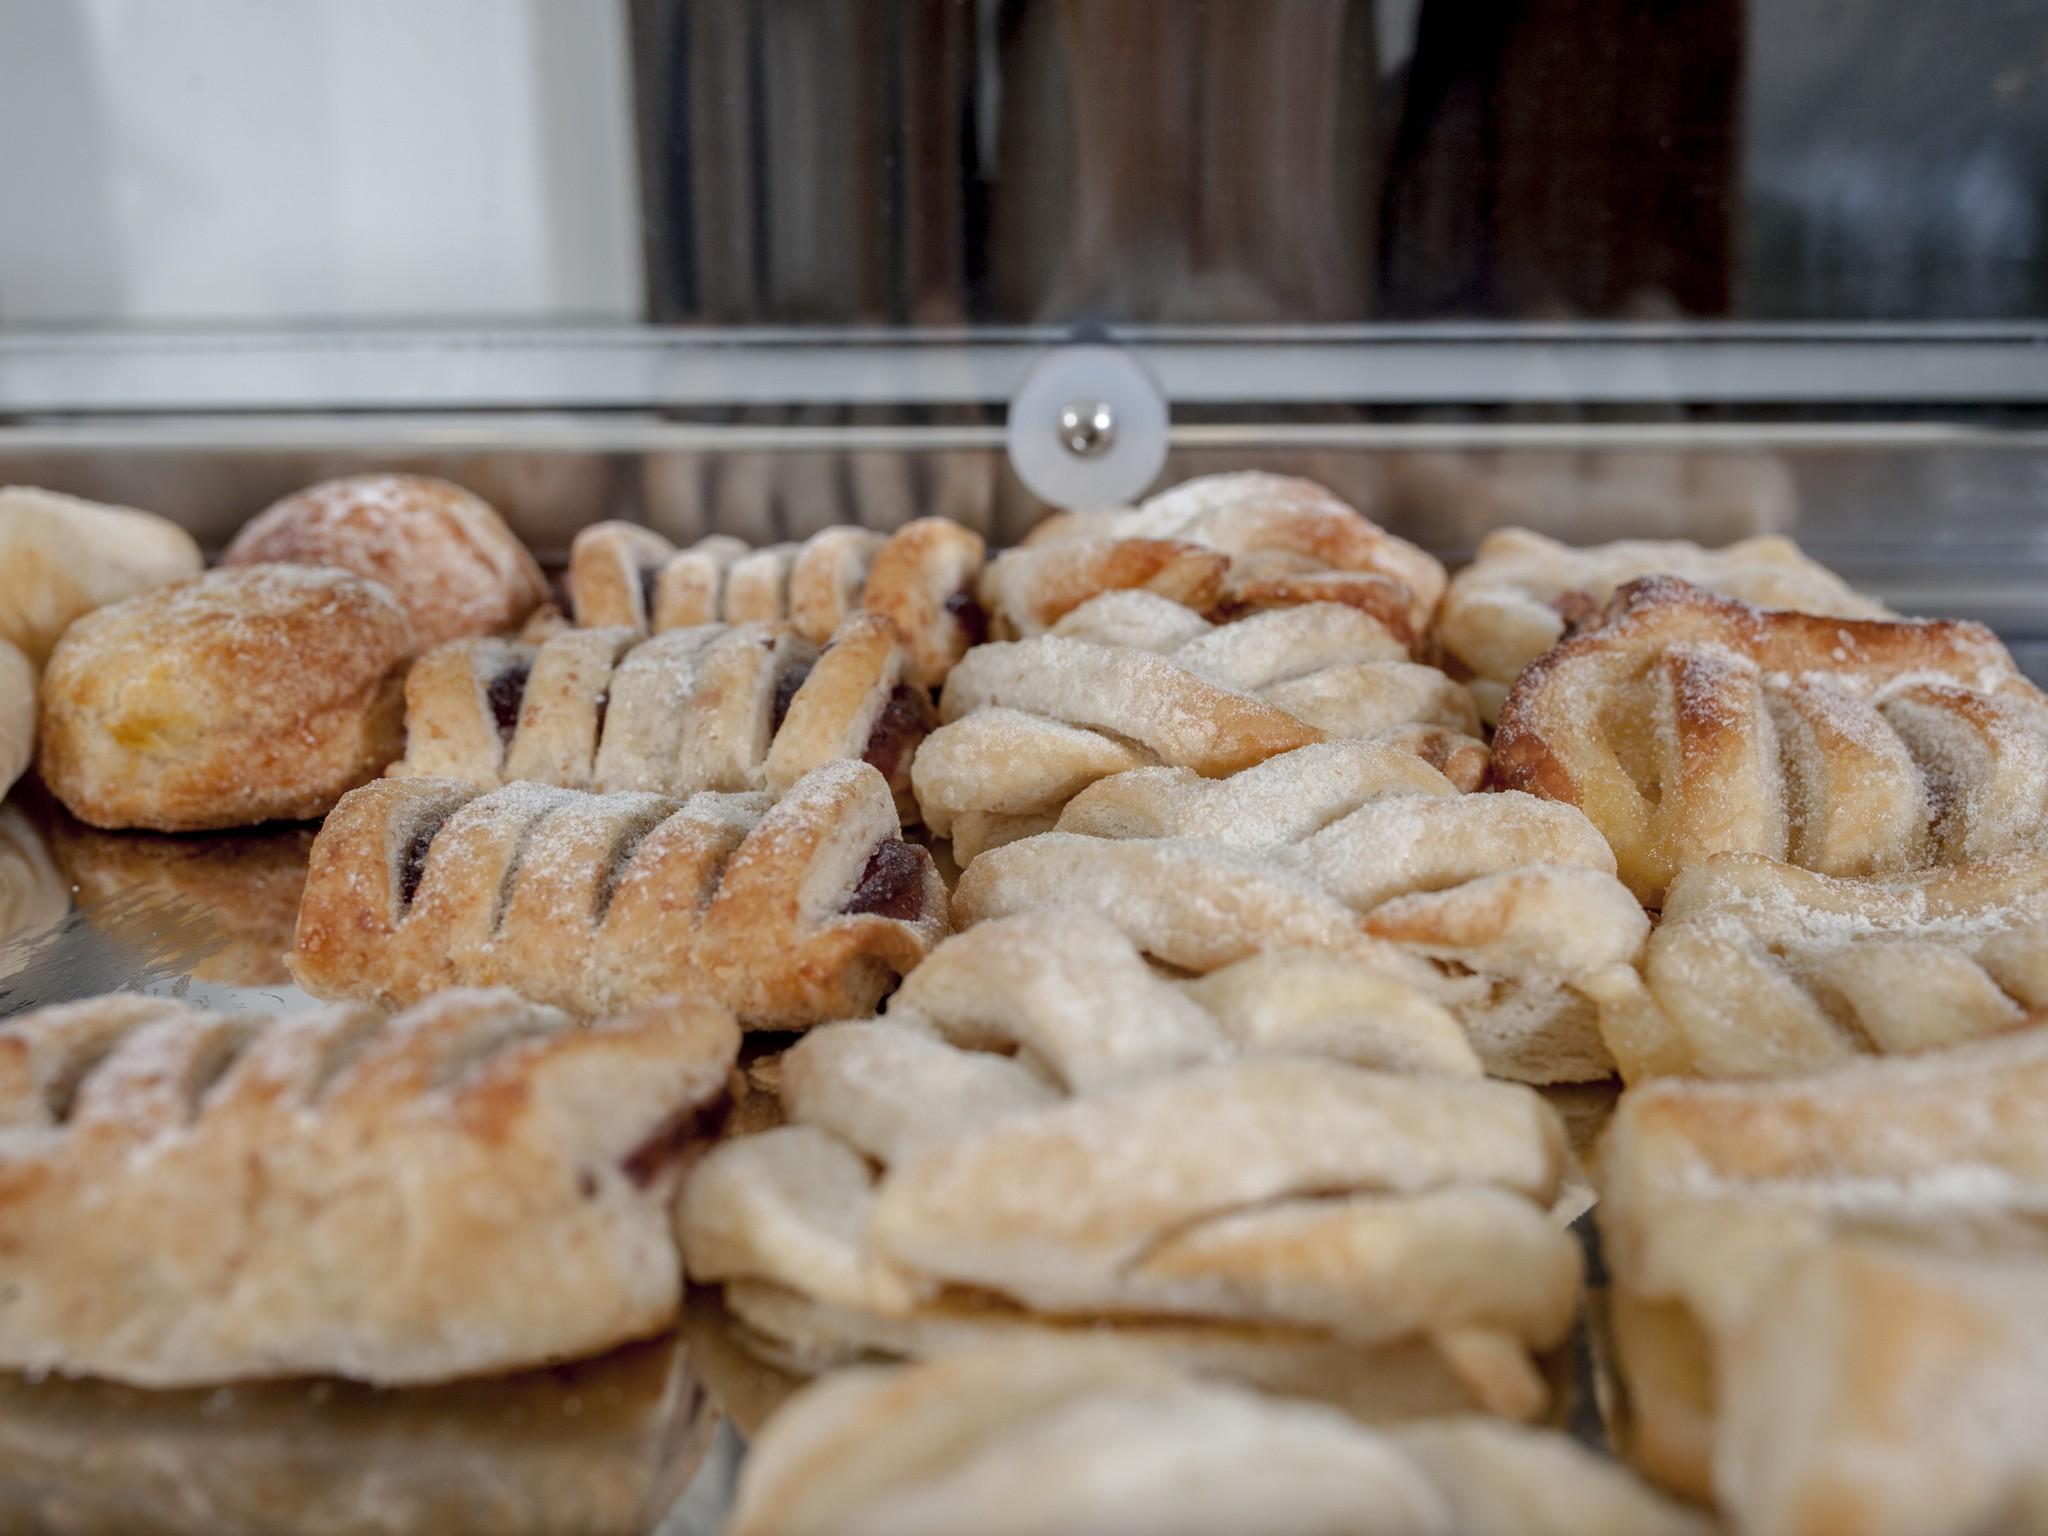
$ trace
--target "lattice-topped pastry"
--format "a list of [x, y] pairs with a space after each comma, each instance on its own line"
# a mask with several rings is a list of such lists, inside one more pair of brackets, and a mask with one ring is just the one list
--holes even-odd
[[1021, 547], [998, 556], [983, 575], [980, 594], [1000, 635], [1023, 638], [1045, 632], [1086, 599], [1111, 590], [1146, 590], [1220, 618], [1305, 602], [1339, 602], [1369, 614], [1406, 653], [1418, 652], [1446, 581], [1442, 565], [1421, 549], [1382, 530], [1326, 488], [1307, 480], [1254, 472], [1212, 475], [1184, 482], [1131, 509], [1061, 514], [1040, 524]]
[[593, 794], [523, 783], [487, 793], [446, 779], [389, 779], [353, 792], [329, 815], [314, 846], [290, 969], [316, 995], [404, 1003], [454, 985], [501, 985], [582, 1014], [609, 1012], [679, 991], [714, 996], [752, 1027], [793, 1028], [867, 1012], [947, 931], [947, 892], [926, 850], [903, 841], [887, 784], [867, 763], [837, 759], [807, 774], [784, 796], [704, 793], [681, 802], [653, 794]]
[[398, 1384], [485, 1373], [596, 1353], [671, 1324], [681, 1296], [670, 1212], [683, 1156], [714, 1127], [739, 1040], [729, 1013], [703, 1001], [673, 998], [589, 1027], [508, 993], [453, 991], [388, 1021], [375, 1010], [343, 1006], [280, 1019], [204, 1013], [173, 999], [113, 994], [0, 1022], [0, 1364], [11, 1370], [96, 1375], [155, 1386], [320, 1373]]
[[2048, 1365], [2048, 1031], [2036, 1028], [1930, 1055], [1866, 1061], [1774, 1083], [1720, 1083], [1667, 1079], [1625, 1093], [1601, 1150], [1599, 1218], [1614, 1286], [1613, 1325], [1627, 1401], [1621, 1440], [1659, 1478], [1699, 1497], [1714, 1493], [1742, 1531], [1790, 1533], [2041, 1531], [2048, 1495], [2040, 1450]]
[[1099, 1346], [985, 1351], [908, 1368], [867, 1367], [838, 1373], [804, 1391], [751, 1448], [740, 1479], [732, 1536], [953, 1536], [970, 1510], [974, 1529], [1010, 1536], [1072, 1536], [1078, 1532], [1301, 1536], [1707, 1536], [1709, 1525], [1566, 1437], [1482, 1418], [1370, 1429], [1321, 1405], [1286, 1402], [1187, 1375], [1144, 1353]]
[[1200, 974], [1271, 948], [1307, 945], [1399, 965], [1462, 1021], [1490, 1072], [1531, 1081], [1579, 1081], [1612, 1075], [1588, 986], [1637, 957], [1649, 926], [1639, 906], [1613, 876], [1613, 857], [1591, 824], [1574, 809], [1516, 793], [1463, 795], [1420, 759], [1370, 743], [1340, 742], [1296, 750], [1223, 780], [1206, 781], [1187, 769], [1148, 768], [1102, 780], [1069, 803], [1055, 830], [990, 851], [966, 868], [956, 889], [954, 915], [962, 925], [1037, 907], [1077, 907], [1108, 915], [1155, 959]]
[[814, 1030], [782, 1058], [783, 1127], [727, 1142], [701, 1166], [684, 1195], [680, 1229], [693, 1279], [727, 1284], [727, 1306], [780, 1358], [808, 1368], [860, 1351], [922, 1355], [1009, 1335], [1054, 1337], [1114, 1326], [1214, 1371], [1327, 1394], [1374, 1413], [1431, 1413], [1475, 1406], [1528, 1417], [1547, 1395], [1530, 1355], [1554, 1347], [1569, 1329], [1581, 1270], [1576, 1243], [1548, 1214], [1567, 1161], [1562, 1123], [1534, 1090], [1488, 1080], [1449, 1014], [1372, 957], [1273, 953], [1186, 984], [1163, 980], [1107, 922], [1044, 911], [984, 926], [941, 945], [904, 983], [883, 1017]]
[[929, 695], [905, 681], [907, 653], [890, 619], [856, 611], [821, 650], [784, 623], [709, 625], [670, 631], [644, 641], [621, 629], [565, 629], [538, 644], [499, 640], [465, 640], [438, 648], [415, 665], [407, 680], [407, 754], [394, 775], [455, 778], [487, 789], [522, 780], [605, 792], [647, 791], [675, 797], [766, 788], [779, 795], [820, 763], [851, 756], [881, 770], [902, 806], [908, 804], [911, 756], [935, 719]]
[[1938, 1048], [2021, 1027], [2031, 1015], [2048, 1009], [2048, 854], [2026, 853], [1902, 876], [1860, 879], [1823, 876], [1755, 855], [1721, 854], [1680, 874], [1671, 887], [1639, 976], [1617, 971], [1603, 997], [1602, 1032], [1627, 1079], [1668, 1074], [1750, 1077], [1809, 1071], [1868, 1053], [1895, 1054]]
[[963, 864], [988, 848], [1049, 828], [1072, 795], [1109, 774], [1162, 763], [1211, 777], [1231, 774], [1281, 752], [1334, 737], [1376, 739], [1428, 760], [1468, 789], [1477, 787], [1486, 769], [1476, 718], [1466, 692], [1437, 670], [1410, 662], [1371, 617], [1345, 604], [1313, 603], [1265, 612], [1220, 627], [1154, 593], [1104, 594], [1072, 612], [1047, 636], [980, 646], [952, 673], [940, 700], [941, 725], [920, 748], [911, 776], [925, 824], [950, 837]]
[[1857, 594], [1837, 575], [1807, 557], [1791, 539], [1761, 534], [1714, 550], [1685, 540], [1628, 539], [1591, 547], [1572, 547], [1523, 528], [1502, 528], [1484, 536], [1471, 563], [1452, 577], [1437, 618], [1436, 633], [1448, 657], [1471, 674], [1473, 692], [1487, 721], [1495, 720], [1508, 689], [1523, 668], [1567, 635], [1594, 620], [1624, 583], [1655, 574], [1676, 577], [1712, 592], [1765, 608], [1866, 619], [1893, 617], [1881, 604]]
[[1760, 853], [1827, 874], [1876, 875], [1980, 859], [2040, 844], [2048, 793], [2048, 700], [2016, 670], [2005, 648], [1981, 625], [1961, 622], [1854, 620], [1754, 608], [1670, 578], [1655, 577], [1624, 586], [1600, 624], [1554, 649], [1524, 672], [1507, 698], [1494, 744], [1495, 782], [1581, 806], [1613, 845], [1623, 881], [1654, 907], [1677, 872], [1718, 852]]
[[986, 636], [987, 620], [974, 589], [985, 555], [981, 536], [945, 518], [916, 519], [886, 536], [861, 527], [827, 527], [803, 543], [752, 549], [730, 536], [713, 535], [680, 552], [663, 536], [639, 525], [605, 521], [585, 528], [573, 542], [568, 580], [575, 621], [586, 627], [622, 627], [641, 634], [710, 624], [786, 620], [813, 645], [823, 645], [850, 613], [861, 607], [892, 619], [909, 650], [908, 676], [916, 687], [935, 688], [966, 649]]

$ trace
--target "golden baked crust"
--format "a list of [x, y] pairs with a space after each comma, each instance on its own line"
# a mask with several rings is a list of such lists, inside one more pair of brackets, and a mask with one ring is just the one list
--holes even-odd
[[1657, 906], [1677, 872], [1719, 852], [1759, 853], [1832, 875], [1877, 875], [1969, 861], [2039, 844], [2048, 794], [2048, 700], [2018, 673], [2003, 646], [1981, 625], [1948, 621], [1873, 621], [1756, 609], [1671, 578], [1652, 577], [1624, 586], [1600, 624], [1558, 646], [1523, 672], [1503, 707], [1493, 749], [1495, 783], [1579, 805], [1613, 845], [1622, 878], [1646, 904]]
[[347, 790], [376, 775], [402, 748], [403, 674], [413, 637], [403, 611], [384, 587], [341, 570], [271, 565], [219, 570], [100, 609], [73, 624], [50, 658], [39, 700], [39, 769], [46, 785], [78, 818], [99, 827], [179, 831], [213, 829], [320, 816]]
[[785, 622], [695, 626], [641, 640], [628, 629], [567, 629], [538, 644], [482, 638], [453, 642], [423, 656], [407, 678], [407, 754], [392, 775], [454, 778], [486, 789], [522, 781], [604, 792], [645, 791], [680, 798], [703, 791], [786, 790], [812, 768], [838, 758], [864, 759], [882, 771], [899, 803], [916, 813], [909, 794], [911, 757], [932, 723], [930, 697], [906, 681], [907, 653], [892, 622], [879, 613], [855, 612], [819, 651]]
[[1455, 773], [1462, 788], [1476, 788], [1486, 768], [1470, 698], [1441, 672], [1410, 662], [1373, 619], [1344, 604], [1308, 603], [1216, 626], [1156, 593], [1128, 591], [1101, 595], [1070, 612], [1048, 635], [977, 647], [950, 676], [940, 702], [940, 726], [919, 750], [911, 775], [924, 821], [951, 839], [964, 866], [987, 849], [1049, 827], [1072, 796], [1109, 774], [1156, 764], [1188, 768], [1206, 777], [1228, 774], [1298, 747], [1331, 738], [1371, 739], [1412, 752]]
[[0, 795], [4, 795], [20, 777], [33, 759], [37, 682], [35, 668], [21, 651], [4, 640], [0, 640]]
[[389, 587], [411, 620], [417, 645], [423, 650], [460, 636], [495, 633], [515, 628], [547, 597], [547, 585], [536, 562], [487, 501], [452, 482], [419, 475], [377, 473], [328, 481], [285, 497], [248, 522], [222, 556], [224, 566], [272, 563], [338, 567]]
[[39, 668], [63, 633], [80, 615], [159, 585], [197, 575], [205, 564], [198, 546], [183, 528], [154, 514], [27, 487], [0, 487], [0, 639], [18, 649]]
[[1424, 551], [1382, 530], [1326, 488], [1304, 479], [1252, 472], [1203, 476], [1170, 488], [1134, 509], [1066, 514], [1040, 524], [1023, 547], [998, 556], [983, 577], [982, 597], [1003, 637], [1028, 637], [1045, 631], [1088, 597], [1117, 590], [1150, 590], [1220, 619], [1303, 602], [1343, 602], [1372, 617], [1407, 654], [1419, 655], [1446, 579], [1442, 565]]
[[1866, 619], [1893, 617], [1882, 605], [1860, 595], [1782, 535], [1758, 535], [1714, 550], [1685, 540], [1624, 539], [1591, 547], [1572, 547], [1523, 528], [1497, 528], [1480, 540], [1473, 562], [1452, 577], [1436, 622], [1436, 633], [1449, 659], [1467, 671], [1483, 717], [1495, 721], [1508, 689], [1525, 666], [1600, 613], [1624, 583], [1652, 575], [1674, 576], [1714, 593], [1765, 608]]
[[1455, 1020], [1396, 972], [1363, 958], [1300, 952], [1262, 956], [1185, 986], [1162, 980], [1111, 923], [1075, 914], [1037, 911], [952, 938], [907, 979], [884, 1017], [814, 1030], [782, 1058], [783, 1127], [723, 1144], [684, 1193], [681, 1228], [693, 1279], [727, 1283], [736, 1315], [771, 1337], [780, 1319], [791, 1355], [816, 1355], [818, 1333], [848, 1348], [946, 1349], [945, 1336], [1033, 1320], [1281, 1330], [1365, 1351], [1413, 1351], [1438, 1400], [1520, 1415], [1539, 1413], [1546, 1393], [1529, 1357], [1563, 1338], [1578, 1294], [1579, 1252], [1548, 1212], [1565, 1160], [1562, 1126], [1532, 1090], [1486, 1081]]
[[119, 994], [14, 1017], [0, 1026], [0, 1365], [161, 1386], [325, 1373], [387, 1383], [443, 1380], [587, 1355], [658, 1331], [675, 1319], [681, 1287], [669, 1213], [683, 1151], [722, 1098], [739, 1039], [728, 1012], [698, 999], [668, 999], [589, 1028], [507, 992], [448, 992], [388, 1022], [372, 1009], [336, 1008], [280, 1019], [206, 1014], [174, 1000]]
[[446, 779], [390, 779], [364, 787], [337, 805], [316, 842], [290, 966], [302, 986], [317, 995], [406, 1003], [449, 985], [509, 985], [534, 998], [584, 1014], [612, 1011], [676, 992], [703, 993], [732, 1008], [749, 1027], [791, 1028], [870, 1011], [899, 975], [911, 969], [948, 929], [946, 891], [925, 850], [903, 842], [887, 784], [868, 764], [840, 759], [815, 768], [772, 805], [767, 794], [701, 794], [681, 802], [648, 793], [597, 795], [527, 783], [489, 792]]
[[1147, 768], [1104, 778], [1069, 803], [1054, 830], [987, 851], [966, 868], [955, 890], [954, 915], [962, 925], [1040, 907], [1076, 908], [1107, 915], [1156, 960], [1201, 974], [1275, 947], [1306, 946], [1371, 958], [1402, 971], [1459, 1017], [1491, 1072], [1532, 1082], [1584, 1081], [1612, 1075], [1613, 1063], [1598, 1033], [1595, 994], [1612, 969], [1633, 964], [1649, 928], [1640, 906], [1613, 877], [1612, 855], [1587, 819], [1572, 809], [1520, 794], [1466, 795], [1413, 755], [1367, 742], [1333, 742], [1289, 752], [1227, 778], [1207, 780], [1186, 769]]
[[2048, 1007], [2048, 853], [2020, 854], [1882, 879], [1832, 878], [1754, 855], [1722, 853], [1682, 872], [1672, 884], [1639, 975], [1618, 971], [1602, 991], [1602, 1032], [1627, 1079], [1669, 1074], [1746, 1077], [1775, 1076], [1838, 1064], [1863, 1053], [1896, 1054], [1939, 1048], [2021, 1027]]
[[621, 627], [643, 634], [708, 624], [787, 620], [812, 645], [824, 645], [851, 613], [864, 608], [892, 619], [907, 650], [906, 677], [914, 688], [935, 688], [967, 649], [985, 636], [986, 622], [974, 590], [986, 551], [981, 536], [944, 518], [923, 518], [906, 524], [886, 537], [862, 528], [832, 526], [802, 542], [752, 549], [737, 539], [715, 534], [682, 551], [651, 529], [616, 521], [586, 527], [573, 542], [568, 583], [577, 624], [589, 627]]
[[976, 1528], [1016, 1536], [1063, 1536], [1082, 1531], [1420, 1536], [1707, 1536], [1706, 1520], [1669, 1503], [1564, 1436], [1476, 1418], [1372, 1430], [1321, 1405], [1286, 1401], [1194, 1377], [1138, 1350], [1076, 1343], [983, 1350], [924, 1365], [842, 1371], [800, 1393], [752, 1448], [741, 1473], [733, 1536], [941, 1535], [958, 1530], [962, 1511], [977, 1511]]

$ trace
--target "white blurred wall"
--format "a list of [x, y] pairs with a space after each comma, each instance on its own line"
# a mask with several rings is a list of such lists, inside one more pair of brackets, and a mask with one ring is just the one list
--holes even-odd
[[642, 290], [627, 39], [620, 0], [0, 0], [0, 324], [408, 321], [471, 317], [608, 319], [636, 316]]

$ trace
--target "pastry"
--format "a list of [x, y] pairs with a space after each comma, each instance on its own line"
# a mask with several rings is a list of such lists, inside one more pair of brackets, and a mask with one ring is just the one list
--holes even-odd
[[1153, 497], [1135, 509], [1061, 514], [1039, 525], [1021, 548], [1001, 554], [984, 573], [981, 596], [1001, 637], [1020, 638], [1043, 633], [1090, 596], [1114, 590], [1148, 590], [1221, 619], [1304, 602], [1343, 602], [1372, 617], [1405, 654], [1418, 654], [1446, 580], [1442, 565], [1421, 549], [1380, 529], [1331, 492], [1311, 481], [1262, 473], [1231, 473], [1194, 478]]
[[859, 527], [827, 527], [804, 542], [753, 549], [730, 536], [714, 535], [681, 552], [653, 530], [619, 522], [596, 523], [578, 535], [572, 549], [569, 583], [576, 623], [592, 627], [622, 627], [642, 634], [707, 624], [787, 619], [812, 644], [823, 645], [849, 613], [860, 607], [892, 619], [909, 650], [908, 678], [914, 687], [935, 688], [967, 649], [985, 637], [986, 621], [973, 585], [985, 554], [982, 537], [941, 517], [912, 520], [886, 537]]
[[450, 991], [390, 1021], [369, 1008], [335, 1008], [279, 1019], [207, 1014], [170, 999], [118, 994], [16, 1016], [0, 1026], [0, 1366], [159, 1387], [319, 1373], [389, 1384], [444, 1380], [584, 1356], [660, 1331], [677, 1317], [680, 1276], [669, 1211], [682, 1156], [721, 1101], [739, 1037], [727, 1012], [697, 999], [668, 999], [589, 1028], [509, 993]]
[[930, 697], [904, 680], [908, 655], [891, 621], [879, 614], [855, 611], [820, 650], [785, 622], [762, 622], [672, 629], [643, 642], [629, 629], [567, 629], [538, 645], [499, 640], [464, 639], [427, 653], [407, 679], [407, 754], [393, 774], [454, 778], [487, 789], [522, 780], [597, 791], [648, 791], [679, 798], [705, 791], [786, 790], [813, 767], [840, 757], [860, 758], [876, 766], [914, 816], [909, 794], [911, 757], [933, 721]]
[[26, 487], [0, 487], [0, 639], [21, 651], [38, 668], [67, 627], [82, 614], [160, 585], [199, 574], [204, 563], [193, 537], [175, 523], [153, 514]]
[[1884, 619], [1893, 616], [1881, 605], [1854, 592], [1835, 574], [1805, 556], [1794, 542], [1780, 535], [1760, 535], [1713, 550], [1684, 540], [1627, 539], [1588, 548], [1574, 548], [1526, 529], [1509, 527], [1488, 533], [1480, 542], [1473, 561], [1452, 579], [1437, 619], [1437, 636], [1449, 660], [1469, 673], [1475, 698], [1488, 722], [1496, 720], [1507, 690], [1523, 668], [1567, 635], [1598, 616], [1623, 583], [1660, 573], [1683, 579], [1705, 590], [1765, 608], [1866, 619]]
[[2048, 1007], [2048, 853], [2024, 853], [1901, 876], [1859, 879], [1825, 876], [1752, 854], [1721, 854], [1685, 870], [1673, 881], [1638, 975], [1618, 971], [1603, 993], [1602, 1032], [1627, 1079], [1676, 1073], [1758, 1078], [1807, 1071], [1854, 1059], [1860, 1052], [1895, 1054], [1929, 1050], [2021, 1027]]
[[1599, 1221], [1613, 1285], [1613, 1333], [1626, 1404], [1619, 1437], [1629, 1454], [1660, 1479], [1696, 1497], [1715, 1496], [1742, 1530], [1768, 1533], [1963, 1532], [2046, 1529], [2036, 1400], [2048, 1361], [2048, 1030], [2032, 1029], [1931, 1055], [1870, 1060], [1778, 1082], [1738, 1083], [1667, 1079], [1626, 1092], [1601, 1148]]
[[1186, 768], [1207, 778], [1227, 775], [1286, 751], [1334, 737], [1372, 739], [1404, 749], [1455, 775], [1460, 788], [1476, 788], [1486, 768], [1470, 698], [1443, 673], [1411, 662], [1372, 617], [1343, 603], [1305, 603], [1218, 626], [1154, 593], [1105, 594], [1072, 611], [1046, 636], [979, 646], [953, 670], [940, 699], [940, 726], [920, 748], [911, 771], [922, 819], [938, 834], [950, 837], [963, 867], [987, 849], [1050, 827], [1071, 796], [1107, 775], [1146, 766]]
[[673, 993], [704, 993], [731, 1007], [749, 1027], [792, 1028], [867, 1012], [947, 931], [947, 893], [925, 849], [904, 842], [886, 782], [866, 763], [840, 758], [811, 771], [777, 801], [764, 792], [699, 794], [683, 802], [648, 793], [594, 794], [525, 783], [489, 792], [449, 779], [391, 778], [355, 791], [331, 813], [316, 840], [290, 966], [300, 985], [316, 995], [408, 1003], [450, 985], [501, 985], [582, 1014], [615, 1011]]
[[0, 1376], [0, 1529], [44, 1536], [591, 1536], [648, 1536], [699, 1467], [720, 1415], [695, 1377], [695, 1354], [671, 1335], [551, 1369], [397, 1391], [334, 1380], [239, 1383], [226, 1387], [146, 1391], [106, 1382]]
[[501, 632], [517, 627], [547, 596], [546, 580], [530, 554], [486, 501], [452, 482], [419, 475], [381, 474], [331, 480], [285, 497], [248, 522], [221, 557], [226, 566], [266, 563], [338, 567], [389, 587], [411, 620], [415, 640], [422, 650], [461, 636]]
[[300, 825], [215, 835], [171, 835], [102, 832], [55, 813], [49, 823], [51, 853], [77, 899], [86, 925], [125, 935], [149, 909], [199, 926], [189, 973], [196, 980], [250, 987], [278, 987], [291, 982], [284, 958], [291, 945], [316, 828]]
[[1335, 742], [1286, 753], [1225, 779], [1205, 780], [1189, 769], [1146, 768], [1103, 779], [1069, 803], [1054, 830], [986, 852], [965, 869], [954, 894], [954, 917], [961, 926], [1038, 907], [1071, 907], [1111, 917], [1149, 956], [1198, 975], [1272, 948], [1307, 945], [1398, 967], [1460, 1019], [1490, 1072], [1536, 1083], [1609, 1077], [1614, 1065], [1600, 1036], [1592, 986], [1638, 956], [1649, 926], [1638, 904], [1614, 878], [1612, 855], [1590, 823], [1574, 809], [1517, 793], [1465, 795], [1418, 758], [1371, 743]]
[[21, 776], [33, 760], [33, 750], [37, 681], [35, 668], [21, 651], [5, 640], [0, 640], [0, 795], [4, 795]]
[[1884, 875], [1980, 859], [2039, 844], [2048, 792], [2048, 700], [2023, 677], [1989, 629], [1965, 622], [1857, 620], [1757, 609], [1666, 576], [1624, 585], [1600, 623], [1558, 646], [1524, 671], [1507, 697], [1494, 743], [1494, 782], [1580, 806], [1613, 845], [1622, 879], [1647, 905], [1658, 906], [1677, 872], [1718, 852], [1758, 853], [1831, 875]]
[[[19, 806], [0, 806], [0, 948], [30, 939], [56, 925], [70, 911], [70, 889], [53, 861], [44, 839]], [[0, 958], [0, 975], [14, 968]]]
[[801, 1393], [752, 1448], [741, 1472], [731, 1536], [909, 1536], [958, 1532], [967, 1511], [975, 1530], [1007, 1536], [1072, 1536], [1076, 1532], [1175, 1533], [1259, 1531], [1294, 1536], [1707, 1536], [1710, 1525], [1561, 1435], [1478, 1418], [1370, 1429], [1319, 1404], [1285, 1402], [1190, 1376], [1144, 1354], [1099, 1345], [986, 1351], [910, 1367], [869, 1367], [838, 1372]]
[[413, 639], [404, 613], [385, 588], [343, 571], [289, 566], [253, 566], [214, 572], [100, 609], [73, 625], [51, 656], [39, 702], [39, 769], [45, 783], [73, 814], [94, 826], [182, 832], [321, 816], [346, 791], [379, 773], [402, 749], [403, 672]]
[[1355, 1408], [1398, 1413], [1481, 1408], [1526, 1417], [1542, 1411], [1547, 1391], [1530, 1358], [1559, 1344], [1571, 1325], [1581, 1270], [1576, 1242], [1546, 1212], [1565, 1170], [1563, 1127], [1532, 1089], [1487, 1081], [1455, 1020], [1398, 972], [1364, 958], [1295, 951], [1258, 957], [1186, 985], [1163, 980], [1109, 922], [1076, 914], [1037, 911], [952, 938], [910, 975], [879, 1020], [842, 1022], [807, 1034], [781, 1061], [785, 1126], [721, 1144], [684, 1190], [680, 1227], [692, 1279], [726, 1285], [726, 1304], [778, 1360], [812, 1367], [861, 1351], [926, 1355], [1005, 1335], [1053, 1339], [1114, 1328], [1196, 1364], [1284, 1390], [1307, 1379], [1300, 1352], [1320, 1347], [1354, 1380], [1324, 1386]]

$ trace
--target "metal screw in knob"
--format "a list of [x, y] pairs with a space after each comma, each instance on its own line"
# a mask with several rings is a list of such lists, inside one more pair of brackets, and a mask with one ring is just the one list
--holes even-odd
[[1068, 452], [1079, 458], [1095, 457], [1107, 451], [1114, 443], [1116, 432], [1115, 418], [1108, 404], [1099, 401], [1092, 403], [1071, 403], [1061, 411], [1058, 424], [1059, 439]]

